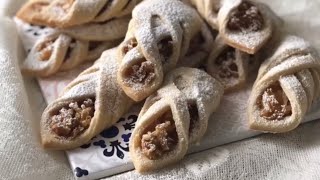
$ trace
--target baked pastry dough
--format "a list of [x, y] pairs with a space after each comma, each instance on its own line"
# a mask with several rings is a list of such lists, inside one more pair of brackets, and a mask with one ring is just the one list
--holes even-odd
[[224, 86], [225, 92], [229, 92], [233, 90], [241, 88], [246, 83], [248, 74], [249, 55], [239, 50], [229, 46], [225, 44], [223, 39], [219, 34], [215, 41], [213, 49], [208, 60], [206, 68], [208, 73], [212, 76], [219, 80]]
[[189, 145], [199, 141], [206, 131], [209, 117], [217, 108], [223, 93], [223, 85], [203, 71], [198, 69], [182, 67], [171, 71], [165, 78], [163, 87], [149, 97], [147, 99], [139, 115], [137, 123], [130, 140], [130, 156], [137, 171], [142, 173], [158, 169], [182, 159], [186, 153]]
[[190, 42], [193, 38], [201, 32], [203, 27], [203, 22], [195, 10], [179, 1], [165, 0], [160, 1], [146, 0], [136, 6], [132, 14], [132, 19], [129, 24], [129, 28], [124, 41], [119, 46], [118, 59], [120, 63], [118, 74], [118, 82], [124, 90], [126, 94], [136, 101], [141, 101], [157, 90], [162, 83], [164, 74], [176, 66], [179, 59], [185, 57], [188, 51]]
[[53, 74], [59, 71], [63, 71], [71, 69], [82, 63], [86, 61], [90, 61], [94, 60], [99, 57], [104, 50], [111, 48], [115, 46], [119, 43], [119, 40], [112, 41], [108, 42], [101, 42], [76, 40], [67, 35], [58, 32], [54, 32], [38, 40], [33, 47], [28, 55], [21, 68], [23, 73], [29, 74], [42, 77], [48, 76]]
[[248, 112], [250, 128], [257, 130], [277, 133], [289, 131], [297, 127], [300, 123], [311, 104], [319, 97], [319, 89], [320, 59], [319, 57], [309, 43], [298, 37], [292, 36], [286, 36], [278, 47], [274, 54], [261, 65], [257, 79], [253, 87], [249, 102]]
[[57, 27], [64, 28], [87, 23], [92, 22], [104, 22], [112, 19], [129, 15], [136, 4], [140, 3], [140, 0], [97, 0], [93, 1], [77, 0], [30, 0], [19, 10], [16, 16], [25, 21], [33, 24], [44, 25], [52, 27]]
[[133, 101], [128, 97], [126, 95], [118, 85], [116, 81], [116, 72], [118, 67], [116, 59], [116, 49], [112, 49], [104, 52], [99, 60], [91, 67], [86, 70], [68, 85], [60, 97], [48, 106], [43, 113], [41, 121], [41, 135], [42, 145], [46, 148], [61, 150], [76, 148], [86, 143], [103, 130], [111, 126], [133, 105]]
[[210, 31], [209, 27], [208, 26], [205, 22], [201, 21], [202, 25], [198, 32], [194, 35], [190, 41], [188, 49], [185, 55], [185, 56], [180, 58], [177, 64], [178, 67], [189, 67], [198, 68], [205, 63], [204, 61], [208, 58], [211, 51], [213, 47], [214, 41], [213, 37], [215, 37], [218, 33], [215, 31]]
[[196, 8], [199, 13], [206, 21], [211, 27], [213, 29], [217, 30], [219, 29], [217, 16], [219, 11], [222, 6], [223, 2], [222, 0], [189, 0], [189, 3]]
[[221, 35], [224, 39], [227, 44], [235, 48], [250, 54], [254, 54], [268, 41], [271, 36], [273, 30], [273, 26], [271, 18], [269, 16], [270, 12], [270, 8], [266, 8], [266, 6], [259, 3], [248, 0], [225, 0], [218, 14], [219, 31]]
[[68, 35], [76, 39], [88, 41], [110, 41], [120, 39], [124, 37], [127, 31], [129, 21], [130, 21], [131, 17], [130, 16], [126, 16], [124, 17], [112, 19], [108, 21], [102, 22], [93, 22], [85, 24], [62, 29], [59, 29], [59, 31]]

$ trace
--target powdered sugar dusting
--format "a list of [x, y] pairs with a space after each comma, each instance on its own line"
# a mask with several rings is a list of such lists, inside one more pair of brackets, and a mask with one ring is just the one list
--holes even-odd
[[[140, 96], [135, 100], [141, 100], [143, 99], [159, 88], [163, 80], [163, 75], [175, 67], [179, 59], [184, 56], [188, 49], [190, 41], [201, 29], [203, 22], [195, 10], [179, 1], [165, 0], [161, 1], [147, 0], [136, 6], [132, 14], [132, 19], [129, 24], [129, 29], [124, 42], [120, 45], [119, 50], [123, 56], [118, 57], [121, 62], [120, 69], [120, 74], [121, 74], [119, 83], [127, 88], [124, 88], [127, 94], [131, 96]], [[142, 58], [151, 63], [156, 74], [155, 79], [151, 84], [143, 86], [131, 83], [126, 84], [125, 72], [133, 65]], [[130, 39], [136, 39], [137, 43], [136, 47], [132, 48], [127, 53], [125, 50]], [[163, 51], [163, 46], [167, 44], [167, 41], [171, 43], [167, 50]], [[144, 89], [143, 93], [139, 92], [140, 89]]]
[[[249, 109], [254, 111], [249, 113], [253, 114], [252, 124], [268, 131], [281, 132], [290, 130], [296, 127], [301, 121], [310, 106], [310, 101], [314, 102], [315, 100], [312, 94], [315, 92], [317, 87], [311, 84], [320, 83], [315, 81], [311, 74], [309, 72], [309, 78], [305, 77], [308, 74], [302, 73], [306, 70], [320, 72], [320, 64], [319, 57], [315, 54], [313, 52], [309, 44], [301, 38], [292, 36], [286, 36], [273, 55], [261, 65], [258, 77], [253, 87], [253, 93], [250, 98], [251, 106], [256, 106], [256, 108], [250, 107]], [[285, 88], [284, 92], [286, 97], [290, 100], [290, 102], [286, 101], [286, 98], [280, 98], [282, 95], [269, 89], [272, 87], [265, 87], [269, 84], [276, 81], [280, 82], [282, 88]], [[270, 117], [274, 117], [282, 119], [285, 117], [285, 122], [278, 126], [266, 121], [267, 120], [266, 116]], [[262, 93], [262, 104], [264, 104], [264, 108], [259, 115], [257, 114], [261, 109], [258, 108], [259, 100], [254, 98], [260, 97], [256, 93]], [[289, 112], [287, 107], [291, 104], [292, 108], [292, 116]], [[285, 106], [279, 106], [280, 110], [276, 112], [274, 108], [281, 104]], [[275, 96], [271, 96], [273, 92]], [[257, 118], [260, 116], [265, 118]]]

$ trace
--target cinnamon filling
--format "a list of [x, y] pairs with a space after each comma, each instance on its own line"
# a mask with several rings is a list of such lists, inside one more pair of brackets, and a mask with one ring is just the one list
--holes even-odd
[[128, 52], [132, 49], [136, 47], [138, 44], [136, 40], [137, 39], [132, 38], [134, 39], [130, 39], [127, 44], [123, 47], [123, 53], [126, 54], [128, 53], [126, 52]]
[[91, 119], [93, 118], [94, 114], [94, 101], [96, 100], [92, 99], [89, 98], [85, 100], [80, 102], [74, 102], [70, 103], [68, 107], [64, 107], [60, 109], [58, 113], [51, 118], [50, 127], [53, 132], [59, 136], [61, 136], [67, 138], [73, 138], [79, 135], [80, 134], [90, 126]]
[[52, 40], [48, 40], [38, 45], [36, 49], [39, 53], [39, 56], [41, 61], [45, 61], [49, 60], [52, 54], [54, 47], [53, 42], [54, 44], [54, 40], [50, 39]]
[[262, 93], [258, 99], [257, 104], [260, 109], [260, 117], [262, 117], [268, 120], [281, 120], [285, 118], [286, 116], [290, 116], [292, 113], [291, 105], [289, 100], [281, 87], [279, 82], [276, 82], [270, 86]]
[[202, 43], [203, 45], [205, 42], [205, 40], [201, 32], [200, 32], [198, 33], [191, 39], [190, 43], [189, 48], [186, 54], [187, 56], [195, 53], [199, 51], [200, 50], [201, 50]]
[[141, 61], [133, 65], [125, 71], [126, 82], [130, 84], [143, 84], [145, 85], [151, 83], [154, 79], [155, 77], [154, 66], [150, 61], [142, 60]]
[[160, 158], [166, 153], [170, 152], [177, 145], [178, 141], [178, 136], [176, 130], [175, 124], [173, 120], [172, 113], [171, 111], [168, 111], [152, 124], [149, 127], [143, 135], [142, 134], [141, 145], [142, 152], [148, 159], [153, 160], [155, 160]]
[[231, 47], [228, 47], [216, 58], [215, 63], [218, 67], [219, 66], [218, 74], [220, 78], [224, 79], [225, 78], [238, 78], [239, 76], [238, 71], [238, 67], [235, 62], [235, 49]]
[[188, 103], [188, 109], [190, 117], [189, 133], [189, 136], [192, 132], [193, 134], [193, 130], [198, 127], [196, 127], [198, 124], [199, 117], [198, 110], [197, 106], [195, 102], [192, 102]]
[[231, 13], [231, 16], [227, 24], [228, 29], [235, 31], [248, 32], [255, 32], [261, 30], [263, 27], [264, 21], [262, 16], [261, 13], [258, 8], [251, 3], [246, 1], [242, 3], [241, 3], [238, 8]]
[[173, 52], [173, 41], [171, 37], [167, 37], [158, 42], [157, 47], [158, 45], [159, 53], [163, 56], [164, 62], [162, 63], [166, 63], [172, 54]]

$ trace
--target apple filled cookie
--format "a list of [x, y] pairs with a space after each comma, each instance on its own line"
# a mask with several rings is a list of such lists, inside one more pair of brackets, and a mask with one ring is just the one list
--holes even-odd
[[96, 60], [100, 56], [102, 52], [117, 45], [119, 42], [119, 40], [109, 41], [88, 41], [78, 40], [71, 37], [65, 34], [61, 34], [60, 32], [54, 32], [47, 35], [37, 41], [29, 53], [21, 68], [23, 73], [40, 77], [44, 77], [49, 76], [58, 72], [59, 71], [66, 71], [72, 69], [81, 64], [85, 62]]
[[257, 79], [252, 89], [249, 101], [248, 113], [250, 128], [257, 130], [276, 133], [290, 131], [298, 126], [312, 104], [319, 96], [319, 88], [320, 61], [319, 57], [309, 43], [298, 37], [292, 36], [286, 36], [282, 41], [272, 56], [261, 65]]
[[117, 83], [116, 80], [117, 63], [116, 58], [116, 49], [111, 49], [104, 52], [100, 58], [94, 65], [83, 72], [65, 88], [65, 90], [61, 96], [47, 107], [42, 115], [41, 124], [41, 139], [43, 147], [51, 149], [58, 149], [60, 150], [76, 148], [88, 142], [92, 137], [114, 124], [120, 117], [126, 113], [133, 104], [133, 102], [122, 90]]
[[24, 21], [32, 24], [43, 25], [52, 27], [65, 28], [77, 25], [85, 24], [91, 22], [105, 22], [117, 18], [125, 16], [130, 15], [132, 10], [141, 0], [97, 0], [93, 1], [73, 0], [30, 0], [17, 12], [16, 16]]
[[57, 30], [72, 37], [76, 39], [87, 41], [112, 41], [124, 38], [125, 35], [127, 31], [129, 20], [130, 22], [131, 16], [125, 16], [123, 17], [115, 18], [107, 21], [101, 22], [91, 22], [86, 24], [74, 26], [66, 28], [57, 28]]
[[139, 115], [138, 120], [130, 141], [130, 154], [137, 171], [142, 172], [147, 172], [164, 167], [183, 158], [187, 151], [189, 145], [199, 142], [206, 131], [209, 117], [217, 108], [220, 103], [220, 100], [223, 94], [223, 88], [222, 84], [201, 70], [192, 68], [177, 68], [169, 73], [165, 78], [163, 86], [155, 93], [148, 97]]
[[[179, 59], [184, 57], [188, 52], [191, 40], [202, 42], [204, 34], [211, 35], [202, 31], [204, 23], [195, 10], [179, 1], [166, 0], [160, 1], [147, 0], [142, 2], [133, 10], [132, 19], [129, 24], [129, 28], [124, 41], [120, 45], [118, 49], [118, 59], [120, 63], [118, 74], [118, 82], [124, 90], [126, 94], [136, 101], [141, 101], [157, 90], [161, 86], [164, 74], [175, 67]], [[195, 52], [189, 52], [189, 56], [199, 50], [195, 49]]]
[[225, 0], [221, 8], [218, 15], [219, 32], [224, 39], [227, 44], [233, 47], [250, 54], [255, 54], [270, 38], [273, 31], [273, 25], [272, 18], [268, 16], [271, 14], [270, 11], [271, 10], [262, 4], [255, 2], [247, 0]]
[[233, 90], [241, 88], [245, 84], [247, 80], [249, 60], [249, 55], [224, 43], [222, 38], [219, 34], [215, 41], [214, 46], [207, 63], [206, 68], [208, 73], [220, 81], [224, 86], [225, 92], [229, 92]]

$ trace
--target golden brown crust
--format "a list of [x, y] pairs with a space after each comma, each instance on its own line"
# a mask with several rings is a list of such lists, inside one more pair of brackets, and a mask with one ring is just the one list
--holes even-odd
[[31, 0], [26, 3], [17, 13], [17, 17], [29, 23], [54, 27], [64, 28], [87, 23], [92, 22], [104, 22], [112, 19], [121, 17], [129, 15], [136, 4], [140, 3], [140, 0], [102, 0], [88, 1], [66, 0]]
[[149, 97], [146, 101], [139, 115], [130, 143], [130, 155], [137, 171], [143, 173], [158, 169], [173, 163], [183, 158], [187, 151], [189, 145], [199, 142], [206, 131], [209, 117], [217, 108], [223, 93], [223, 86], [216, 80], [201, 70], [190, 68], [177, 68], [169, 73], [166, 77], [163, 87]]
[[[61, 96], [47, 107], [42, 115], [41, 124], [41, 140], [43, 147], [50, 149], [62, 150], [76, 148], [89, 141], [93, 137], [104, 129], [111, 126], [113, 124], [130, 108], [133, 102], [122, 90], [118, 85], [116, 81], [117, 61], [115, 60], [116, 50], [112, 49], [104, 52], [100, 59], [91, 67], [86, 70], [67, 86]], [[52, 119], [61, 109], [66, 108], [66, 109], [70, 108], [72, 103], [81, 103], [88, 98], [94, 100], [94, 114], [90, 121], [90, 125], [74, 136], [60, 136], [52, 130]]]
[[[289, 131], [297, 127], [304, 117], [308, 109], [315, 100], [315, 93], [317, 90], [318, 79], [314, 78], [312, 72], [320, 72], [320, 59], [309, 43], [298, 37], [292, 36], [285, 36], [282, 40], [275, 53], [260, 66], [258, 77], [254, 85], [250, 96], [248, 109], [249, 123], [251, 129], [276, 133], [285, 132]], [[283, 103], [286, 101], [279, 99], [276, 95], [272, 96], [268, 91], [275, 83], [279, 83], [280, 86], [283, 92], [284, 99], [288, 98], [289, 102]], [[261, 108], [260, 101], [265, 105], [264, 109]], [[272, 118], [265, 118], [265, 115]], [[277, 106], [281, 104], [281, 109]], [[291, 110], [290, 114], [287, 110]], [[261, 96], [266, 96], [261, 99]], [[266, 113], [262, 112], [263, 109]], [[269, 97], [265, 95], [269, 94]]]
[[[158, 89], [162, 83], [164, 75], [170, 70], [175, 67], [179, 59], [184, 57], [188, 50], [192, 38], [201, 30], [203, 22], [195, 10], [189, 7], [181, 2], [168, 0], [158, 1], [147, 0], [142, 2], [134, 9], [125, 40], [119, 45], [118, 58], [120, 65], [117, 78], [119, 83], [126, 93], [129, 96], [136, 101], [141, 101]], [[168, 11], [168, 7], [173, 9]], [[140, 81], [135, 81], [136, 78]]]
[[[219, 31], [224, 40], [228, 45], [245, 52], [249, 54], [254, 54], [270, 39], [273, 30], [273, 26], [271, 18], [270, 19], [269, 14], [270, 9], [259, 3], [247, 0], [225, 0], [220, 10], [218, 16], [219, 27]], [[243, 10], [245, 6], [245, 10], [241, 11]], [[250, 15], [249, 17], [248, 12]]]
[[66, 71], [72, 69], [81, 64], [88, 61], [92, 61], [97, 59], [101, 54], [105, 50], [116, 46], [119, 41], [120, 40], [116, 40], [108, 42], [101, 42], [97, 43], [94, 47], [92, 45], [93, 41], [85, 41], [74, 39], [67, 35], [63, 34], [59, 32], [54, 32], [43, 37], [39, 39], [32, 48], [26, 59], [23, 63], [22, 68], [22, 72], [26, 74], [40, 77], [44, 77], [52, 75], [60, 71]]

